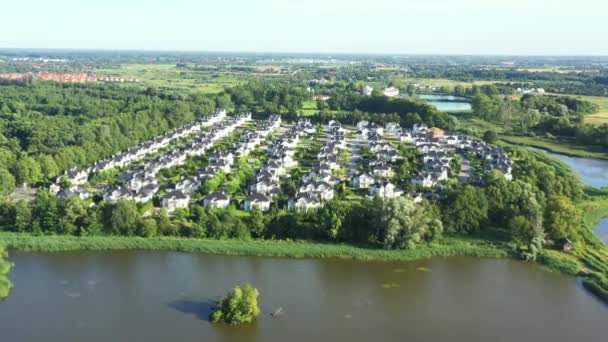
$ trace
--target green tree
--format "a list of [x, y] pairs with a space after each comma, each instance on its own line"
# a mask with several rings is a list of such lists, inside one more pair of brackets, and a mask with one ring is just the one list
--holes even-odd
[[494, 144], [498, 139], [498, 134], [493, 130], [489, 130], [484, 133], [483, 138], [484, 141], [490, 144]]
[[88, 220], [88, 211], [83, 201], [79, 197], [73, 197], [66, 198], [60, 206], [59, 225], [58, 233], [63, 234], [71, 234], [84, 235], [83, 232], [86, 228]]
[[545, 226], [547, 229], [548, 236], [552, 239], [561, 239], [568, 238], [573, 239], [577, 237], [579, 228], [581, 225], [581, 214], [579, 209], [574, 205], [570, 199], [564, 196], [554, 195], [548, 198], [545, 213]]
[[17, 162], [16, 166], [15, 171], [16, 178], [19, 183], [35, 183], [41, 180], [42, 173], [39, 164], [33, 158], [29, 157], [25, 157]]
[[0, 196], [5, 196], [10, 194], [15, 190], [16, 186], [15, 179], [13, 175], [7, 170], [3, 168], [0, 168]]
[[255, 205], [250, 214], [249, 219], [249, 224], [251, 232], [253, 236], [258, 238], [264, 236], [266, 226], [265, 222], [264, 215], [260, 209]]
[[443, 222], [445, 222], [446, 228], [449, 232], [470, 233], [478, 231], [485, 225], [488, 218], [488, 202], [484, 192], [480, 189], [469, 185], [450, 193], [443, 204]]
[[259, 295], [258, 290], [248, 284], [241, 286], [237, 286], [225, 297], [220, 300], [215, 308], [212, 312], [210, 318], [212, 322], [217, 323], [222, 322], [228, 324], [240, 324], [253, 322], [260, 315], [260, 310], [257, 299]]
[[433, 212], [424, 205], [416, 204], [413, 199], [406, 197], [399, 197], [385, 200], [380, 208], [378, 225], [382, 231], [382, 243], [385, 249], [396, 249], [413, 248], [418, 244], [424, 241], [428, 241], [440, 235], [443, 230], [441, 222]]
[[127, 200], [120, 200], [114, 204], [109, 205], [104, 208], [104, 225], [109, 232], [116, 235], [131, 236], [135, 233], [140, 219], [140, 215], [135, 202]]

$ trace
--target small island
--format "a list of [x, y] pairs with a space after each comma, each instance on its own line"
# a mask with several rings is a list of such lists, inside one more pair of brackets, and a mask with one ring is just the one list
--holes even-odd
[[246, 284], [242, 286], [237, 286], [225, 297], [220, 300], [210, 315], [210, 320], [214, 323], [224, 323], [233, 325], [249, 323], [253, 322], [260, 313], [260, 309], [257, 300], [259, 294], [258, 290], [249, 284]]

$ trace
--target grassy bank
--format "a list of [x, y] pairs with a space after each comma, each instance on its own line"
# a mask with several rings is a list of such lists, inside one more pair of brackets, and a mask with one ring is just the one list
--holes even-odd
[[35, 236], [23, 234], [4, 233], [0, 235], [0, 243], [13, 250], [26, 251], [49, 252], [84, 250], [106, 251], [111, 250], [154, 250], [230, 255], [300, 258], [343, 258], [363, 260], [399, 260], [406, 261], [441, 256], [503, 257], [508, 255], [507, 248], [499, 243], [495, 244], [490, 242], [476, 239], [452, 238], [444, 238], [437, 242], [411, 250], [404, 250], [392, 251], [376, 248], [369, 248], [338, 244], [331, 244], [297, 241], [281, 241], [259, 240], [248, 241], [232, 240], [218, 240], [175, 238], [103, 237], [41, 236]]
[[608, 160], [608, 154], [603, 151], [597, 150], [592, 150], [587, 147], [574, 144], [574, 143], [565, 139], [555, 138], [557, 139], [548, 139], [540, 137], [513, 136], [505, 135], [501, 135], [500, 139], [505, 142], [510, 144], [522, 146], [528, 146], [537, 148], [552, 152], [574, 157], [589, 158], [601, 159]]

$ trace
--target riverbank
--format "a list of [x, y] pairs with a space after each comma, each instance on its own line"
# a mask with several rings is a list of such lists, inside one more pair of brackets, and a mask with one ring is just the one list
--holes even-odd
[[495, 243], [480, 239], [446, 237], [427, 245], [410, 250], [386, 250], [378, 248], [369, 248], [340, 244], [335, 244], [301, 241], [255, 240], [244, 241], [240, 240], [219, 240], [163, 237], [153, 238], [103, 236], [85, 237], [63, 236], [35, 236], [26, 234], [8, 233], [0, 233], [0, 243], [9, 249], [32, 252], [54, 252], [84, 250], [104, 251], [117, 250], [133, 250], [170, 251], [230, 255], [299, 258], [343, 258], [359, 260], [374, 260], [407, 261], [435, 257], [463, 256], [480, 257], [504, 257], [509, 255], [507, 246], [499, 242]]
[[557, 139], [548, 139], [540, 137], [513, 136], [507, 135], [500, 135], [500, 140], [506, 143], [514, 145], [532, 147], [555, 153], [561, 154], [572, 157], [589, 158], [605, 160], [608, 160], [608, 154], [602, 151], [596, 151], [585, 148], [584, 146], [576, 145], [563, 139], [555, 138]]

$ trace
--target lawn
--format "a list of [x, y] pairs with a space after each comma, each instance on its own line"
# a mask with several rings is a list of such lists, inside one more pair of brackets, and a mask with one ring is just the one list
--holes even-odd
[[311, 116], [317, 113], [318, 112], [317, 105], [316, 101], [308, 100], [310, 101], [307, 101], [303, 102], [302, 113], [306, 116]]
[[585, 118], [585, 123], [596, 124], [608, 124], [608, 97], [588, 96], [575, 96], [577, 97], [591, 102], [597, 104], [600, 108], [598, 112], [593, 114], [587, 115]]

